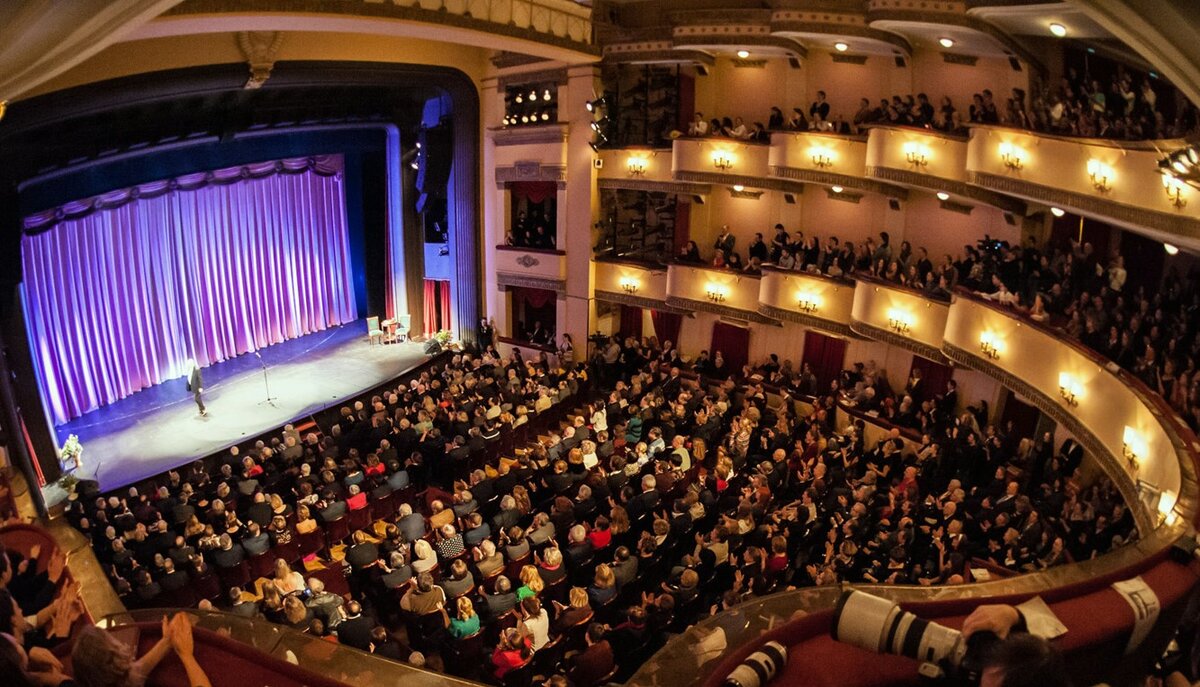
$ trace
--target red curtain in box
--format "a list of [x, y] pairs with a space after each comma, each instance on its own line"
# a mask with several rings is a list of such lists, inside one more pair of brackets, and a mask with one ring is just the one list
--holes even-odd
[[509, 187], [513, 195], [514, 199], [525, 200], [532, 203], [539, 204], [554, 196], [557, 191], [557, 186], [556, 182], [552, 182], [536, 181], [537, 182], [512, 182]]
[[690, 239], [690, 213], [691, 203], [681, 201], [676, 203], [675, 217], [675, 221], [673, 233], [673, 256], [677, 256]]
[[451, 301], [450, 282], [446, 280], [438, 280], [424, 279], [424, 301], [423, 305], [424, 321], [424, 335], [429, 336], [443, 329], [451, 329]]
[[522, 287], [511, 287], [513, 298], [522, 301], [528, 306], [536, 309], [540, 309], [546, 306], [557, 298], [556, 292], [550, 290]]
[[675, 313], [666, 312], [657, 310], [651, 310], [651, 318], [655, 334], [660, 344], [664, 344], [668, 341], [672, 342], [675, 348], [678, 348], [679, 338], [682, 321], [682, 315]]
[[620, 333], [623, 337], [627, 337], [631, 336], [640, 339], [643, 333], [643, 317], [642, 308], [635, 306], [626, 305], [622, 304], [620, 314]]
[[802, 363], [807, 363], [811, 368], [816, 378], [819, 392], [823, 394], [828, 391], [830, 383], [839, 376], [844, 364], [847, 342], [842, 339], [825, 335], [808, 329], [805, 333], [804, 349]]
[[740, 375], [743, 366], [748, 363], [749, 328], [742, 327], [721, 322], [716, 322], [713, 328], [710, 352], [710, 357], [715, 357], [716, 352], [721, 352], [726, 364], [726, 369], [732, 377]]
[[[946, 382], [951, 379], [954, 368], [914, 355], [911, 370], [920, 369], [922, 380], [919, 387], [922, 397], [914, 400], [921, 401], [929, 399], [946, 392]], [[907, 379], [902, 383], [907, 384]]]

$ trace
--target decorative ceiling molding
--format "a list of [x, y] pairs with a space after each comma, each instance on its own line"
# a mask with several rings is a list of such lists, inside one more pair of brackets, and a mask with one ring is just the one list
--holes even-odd
[[566, 285], [565, 281], [497, 271], [497, 284], [501, 286], [512, 287], [532, 288], [553, 291], [564, 297], [566, 293]]
[[1185, 216], [1139, 208], [1098, 197], [1054, 188], [1010, 177], [975, 171], [968, 171], [968, 182], [1001, 193], [1021, 196], [1047, 205], [1070, 208], [1089, 215], [1111, 219], [1123, 224], [1143, 227], [1190, 238], [1200, 235], [1200, 220]]
[[566, 123], [553, 123], [539, 126], [524, 126], [509, 128], [498, 128], [490, 129], [489, 132], [496, 146], [505, 146], [543, 144], [564, 144], [568, 139], [568, 129]]
[[547, 69], [503, 75], [497, 78], [498, 87], [503, 90], [511, 86], [534, 84], [542, 85], [550, 83], [560, 86], [566, 86], [569, 80], [566, 68], [558, 69]]
[[246, 31], [236, 33], [236, 39], [239, 49], [246, 60], [249, 70], [249, 77], [243, 88], [249, 90], [261, 88], [269, 78], [274, 67], [277, 55], [284, 39], [284, 33], [280, 31]]
[[740, 185], [749, 189], [797, 193], [796, 183], [781, 179], [774, 179], [766, 177], [761, 177], [716, 173], [685, 171], [675, 171], [673, 175], [676, 181], [702, 183], [715, 185], [734, 186]]
[[791, 322], [808, 328], [826, 332], [844, 338], [863, 339], [866, 338], [856, 333], [846, 324], [805, 314], [763, 303], [759, 304], [758, 310], [760, 314], [773, 320]]
[[964, 198], [968, 198], [1018, 216], [1028, 215], [1028, 205], [1023, 201], [1006, 194], [993, 191], [975, 184], [946, 179], [908, 170], [879, 166], [868, 166], [865, 171], [868, 177], [879, 179], [936, 192], [944, 192]]
[[669, 305], [665, 300], [661, 300], [599, 289], [595, 289], [594, 294], [595, 298], [603, 301], [683, 315], [694, 315], [693, 311]]
[[853, 319], [848, 323], [851, 330], [864, 337], [886, 343], [912, 352], [920, 356], [941, 364], [946, 364], [950, 362], [946, 355], [939, 349], [928, 344], [905, 337], [900, 336], [891, 331], [887, 330]]
[[1062, 404], [1006, 370], [975, 354], [944, 341], [943, 351], [946, 358], [953, 362], [978, 371], [1001, 383], [1005, 387], [1027, 399], [1037, 408], [1064, 426], [1102, 466], [1105, 473], [1111, 480], [1115, 474], [1124, 478], [1112, 479], [1133, 514], [1140, 534], [1145, 537], [1155, 529], [1153, 521], [1138, 497], [1135, 483], [1126, 468], [1123, 458], [1113, 455], [1087, 426], [1063, 408]]
[[519, 67], [549, 61], [545, 58], [509, 51], [501, 51], [491, 58], [491, 63], [495, 68], [500, 69]]
[[672, 25], [676, 27], [726, 25], [766, 25], [772, 18], [772, 9], [746, 8], [740, 9], [702, 9], [674, 11], [668, 14], [668, 18]]
[[716, 60], [712, 54], [698, 50], [669, 48], [656, 50], [648, 50], [610, 51], [606, 48], [603, 60], [606, 64], [641, 63], [683, 63], [713, 66]]
[[771, 33], [790, 33], [823, 34], [833, 37], [854, 37], [868, 39], [889, 44], [897, 51], [907, 57], [912, 55], [912, 47], [908, 40], [896, 34], [875, 29], [866, 25], [862, 15], [848, 15], [829, 12], [800, 12], [783, 10], [774, 12], [770, 24]]
[[755, 311], [744, 310], [714, 303], [676, 296], [669, 295], [665, 298], [667, 305], [684, 310], [706, 312], [728, 318], [778, 326], [782, 326], [781, 322], [763, 315]]
[[[765, 25], [762, 32], [747, 34], [730, 34], [725, 32], [699, 33], [679, 33], [690, 29], [677, 29], [672, 44], [677, 47], [706, 46], [753, 47], [758, 46], [782, 49], [802, 57], [806, 57], [808, 53], [806, 47], [797, 40], [784, 36], [775, 36], [769, 34]], [[736, 27], [711, 27], [715, 29], [722, 28], [738, 28]]]
[[497, 167], [495, 171], [497, 186], [503, 188], [503, 184], [526, 181], [551, 181], [559, 183], [559, 189], [563, 188], [566, 180], [565, 165], [544, 165], [535, 161], [526, 162], [518, 161], [513, 166], [503, 167]]
[[712, 191], [712, 184], [693, 183], [669, 181], [658, 181], [630, 178], [606, 178], [597, 180], [598, 189], [613, 189], [686, 195], [709, 195]]
[[881, 195], [902, 200], [907, 200], [910, 192], [904, 187], [867, 178], [830, 172], [816, 169], [810, 169], [779, 166], [772, 166], [770, 171], [773, 176], [798, 182], [804, 184], [812, 184], [824, 186], [831, 186], [838, 185], [843, 187]]

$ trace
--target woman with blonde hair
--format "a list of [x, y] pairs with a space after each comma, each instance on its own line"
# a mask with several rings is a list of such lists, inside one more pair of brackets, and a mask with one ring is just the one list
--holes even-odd
[[269, 502], [272, 510], [273, 515], [286, 517], [291, 514], [291, 507], [284, 502], [280, 495], [276, 493], [272, 493], [269, 498]]
[[302, 535], [309, 534], [316, 531], [318, 527], [316, 520], [312, 516], [308, 506], [303, 504], [298, 506], [296, 513], [296, 523], [295, 528], [297, 533]]
[[456, 602], [456, 613], [450, 620], [448, 631], [453, 638], [459, 639], [473, 635], [480, 631], [480, 616], [474, 611], [473, 603], [468, 595], [458, 598]]
[[512, 494], [518, 509], [522, 515], [528, 515], [533, 509], [531, 499], [528, 490], [525, 486], [517, 484], [513, 487]]
[[305, 588], [305, 582], [303, 576], [298, 572], [293, 571], [285, 560], [280, 558], [275, 560], [274, 567], [274, 576], [273, 581], [276, 587], [282, 595], [286, 595], [301, 591]]
[[617, 594], [615, 575], [609, 565], [601, 564], [596, 567], [593, 582], [587, 591], [591, 601], [594, 605], [601, 606], [611, 601]]
[[414, 572], [418, 574], [428, 572], [437, 566], [437, 557], [431, 545], [424, 539], [418, 539], [413, 546], [414, 555], [411, 565]]
[[536, 596], [541, 593], [545, 586], [544, 582], [537, 568], [533, 565], [524, 565], [520, 571], [519, 576], [522, 586], [517, 589], [517, 598], [519, 602], [531, 596]]
[[572, 587], [568, 596], [568, 605], [564, 606], [557, 602], [553, 602], [558, 612], [552, 625], [556, 632], [560, 633], [570, 628], [589, 621], [593, 615], [588, 592], [580, 587]]

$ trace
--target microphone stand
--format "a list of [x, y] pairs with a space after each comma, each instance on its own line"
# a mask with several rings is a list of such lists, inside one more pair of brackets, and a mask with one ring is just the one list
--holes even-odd
[[257, 405], [267, 404], [273, 407], [278, 407], [275, 402], [277, 398], [271, 395], [269, 383], [268, 368], [259, 352], [255, 350], [254, 354], [259, 361], [262, 368], [265, 389], [266, 391], [266, 398]]

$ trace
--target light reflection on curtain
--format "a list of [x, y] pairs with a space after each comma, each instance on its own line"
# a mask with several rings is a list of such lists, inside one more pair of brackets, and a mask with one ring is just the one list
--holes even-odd
[[59, 222], [52, 230], [22, 240], [26, 320], [42, 393], [53, 421], [59, 424], [139, 390], [182, 375], [185, 361], [192, 356], [203, 366], [357, 318], [351, 275], [342, 174], [323, 175], [310, 170], [205, 186], [191, 190], [177, 189]]

